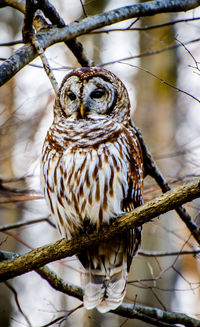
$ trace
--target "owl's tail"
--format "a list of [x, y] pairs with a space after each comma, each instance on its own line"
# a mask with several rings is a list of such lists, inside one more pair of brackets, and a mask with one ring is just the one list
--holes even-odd
[[96, 307], [101, 313], [104, 313], [117, 308], [122, 302], [125, 295], [126, 289], [127, 271], [126, 267], [118, 267], [118, 272], [116, 271], [111, 275], [99, 275], [97, 271], [93, 271], [87, 272], [86, 282], [85, 286], [84, 295], [84, 305], [86, 309], [92, 309]]
[[117, 236], [119, 237], [107, 242], [101, 243], [97, 246], [79, 255], [79, 258], [86, 270], [86, 274], [84, 276], [84, 305], [86, 309], [92, 309], [96, 307], [100, 312], [104, 313], [117, 308], [123, 300], [126, 291], [127, 271], [127, 243], [124, 237]]

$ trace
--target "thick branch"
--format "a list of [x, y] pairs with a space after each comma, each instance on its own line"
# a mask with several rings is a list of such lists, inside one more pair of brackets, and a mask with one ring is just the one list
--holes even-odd
[[[134, 304], [127, 303], [122, 303], [115, 311], [111, 311], [115, 314], [132, 319], [136, 319], [147, 322], [151, 323], [151, 325], [160, 326], [173, 326], [178, 323], [187, 327], [191, 326], [196, 327], [200, 326], [200, 321], [181, 313], [170, 312], [164, 311], [160, 309]], [[72, 296], [82, 301], [83, 299], [83, 290], [79, 287], [64, 280], [57, 275], [54, 271], [47, 267], [37, 268], [36, 272], [50, 284], [52, 288], [67, 295]], [[0, 259], [8, 259], [8, 260], [18, 256], [17, 254], [6, 252], [0, 250]], [[2, 252], [2, 258], [1, 257]]]
[[[169, 312], [156, 308], [142, 306], [135, 304], [123, 303], [122, 305], [117, 308], [114, 312], [121, 316], [129, 318], [134, 318], [149, 322], [154, 325], [159, 326], [163, 326], [162, 323], [170, 324], [169, 326], [177, 326], [174, 324], [180, 324], [187, 327], [200, 327], [200, 321], [192, 318], [183, 313]], [[155, 321], [150, 322], [150, 318]], [[145, 315], [148, 319], [149, 320], [145, 320]]]
[[[200, 321], [190, 317], [185, 314], [180, 313], [170, 312], [164, 311], [160, 309], [134, 304], [126, 303], [122, 303], [116, 310], [112, 312], [118, 315], [132, 319], [137, 319], [143, 321], [149, 322], [153, 325], [161, 327], [162, 326], [173, 326], [178, 323], [183, 325], [187, 327], [191, 326], [196, 327], [200, 326]], [[62, 278], [58, 277], [56, 273], [47, 267], [43, 267], [36, 270], [37, 273], [43, 278], [56, 290], [66, 294], [74, 297], [82, 301], [83, 299], [83, 290], [79, 287], [63, 280]]]
[[[87, 55], [81, 43], [75, 39], [71, 39], [71, 40], [65, 42], [65, 43], [69, 48], [77, 59], [80, 64], [81, 65], [86, 67], [94, 65], [94, 63]], [[58, 13], [52, 4], [47, 0], [43, 0], [38, 3], [40, 7], [43, 11], [45, 15], [52, 23], [53, 24], [59, 26], [57, 27], [62, 27], [66, 26], [64, 20], [60, 17]]]
[[59, 291], [70, 296], [72, 296], [80, 300], [81, 301], [83, 301], [83, 289], [71, 283], [67, 282], [61, 278], [52, 270], [49, 267], [45, 266], [44, 267], [38, 268], [36, 271], [37, 273], [49, 283], [51, 287], [58, 291]]
[[24, 255], [8, 262], [4, 262], [0, 263], [0, 280], [3, 281], [36, 269], [48, 263], [65, 257], [74, 255], [87, 248], [101, 241], [110, 239], [113, 236], [126, 230], [143, 224], [147, 222], [161, 214], [174, 209], [178, 206], [199, 197], [200, 195], [200, 185], [199, 181], [196, 181], [191, 184], [184, 185], [166, 193], [136, 209], [132, 212], [126, 213], [109, 225], [105, 226], [100, 230], [88, 235], [75, 235], [71, 241], [67, 241], [63, 239], [56, 242], [56, 243], [44, 246], [31, 251]]
[[[116, 9], [97, 15], [86, 18], [77, 23], [74, 23], [68, 26], [60, 28], [53, 28], [50, 30], [38, 34], [38, 39], [41, 44], [41, 46], [44, 50], [48, 47], [59, 42], [65, 42], [74, 38], [80, 35], [85, 34], [95, 29], [113, 24], [125, 20], [136, 17], [151, 16], [160, 13], [186, 11], [198, 7], [200, 4], [200, 0], [180, 0], [166, 1], [151, 1], [141, 4], [137, 4]], [[29, 43], [18, 50], [0, 66], [0, 86], [7, 82], [11, 78], [22, 68], [36, 58], [38, 54]], [[5, 1], [0, 2], [1, 7], [6, 1]]]
[[34, 1], [32, 0], [26, 0], [25, 14], [24, 19], [24, 24], [22, 32], [23, 36], [23, 40], [25, 44], [26, 43], [29, 42], [30, 38], [30, 37], [33, 33], [32, 25], [33, 23], [34, 16], [36, 9], [37, 9]]
[[[81, 43], [75, 39], [67, 41], [67, 45], [74, 55], [79, 63], [83, 66], [89, 66], [93, 65], [93, 61], [88, 57]], [[62, 27], [66, 26], [64, 20], [60, 17], [58, 13], [53, 6], [48, 0], [43, 0], [38, 2], [37, 6], [42, 8], [41, 9], [43, 10], [46, 17], [49, 18], [52, 23], [53, 24], [59, 26], [57, 27]], [[24, 0], [0, 0], [0, 7], [10, 6], [20, 11], [24, 14], [27, 14], [26, 13], [27, 2]], [[25, 15], [25, 25], [29, 24], [30, 20], [30, 19], [27, 20]], [[34, 15], [34, 10], [30, 10], [30, 14]], [[25, 26], [25, 29], [30, 30], [29, 25], [29, 27]], [[24, 39], [27, 40], [26, 35], [24, 35]], [[48, 23], [47, 26], [48, 28]]]
[[25, 0], [0, 0], [0, 8], [2, 8], [8, 6], [12, 7], [22, 12], [23, 13], [25, 13]]

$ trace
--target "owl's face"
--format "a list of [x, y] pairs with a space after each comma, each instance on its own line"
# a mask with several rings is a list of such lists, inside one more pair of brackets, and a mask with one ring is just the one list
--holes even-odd
[[58, 96], [59, 105], [61, 109], [63, 118], [76, 120], [83, 119], [87, 120], [94, 119], [101, 119], [109, 116], [113, 117], [116, 112], [117, 103], [119, 107], [121, 95], [128, 101], [124, 101], [123, 111], [127, 106], [129, 110], [129, 101], [127, 92], [121, 81], [112, 73], [104, 69], [91, 67], [92, 68], [82, 68], [76, 69], [65, 77], [61, 85]]

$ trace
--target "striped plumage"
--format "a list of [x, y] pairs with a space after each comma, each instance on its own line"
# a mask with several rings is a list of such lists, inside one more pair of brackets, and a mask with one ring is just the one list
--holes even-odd
[[[78, 68], [64, 78], [55, 102], [54, 113], [54, 121], [47, 133], [43, 147], [42, 162], [42, 179], [45, 197], [52, 214], [56, 220], [59, 231], [65, 237], [69, 239], [76, 233], [98, 228], [123, 212], [131, 210], [142, 203], [143, 179], [143, 167], [141, 151], [137, 138], [131, 125], [129, 114], [129, 100], [127, 92], [121, 81], [112, 73], [100, 68]], [[125, 293], [127, 275], [132, 259], [138, 248], [142, 232], [137, 228], [114, 238], [108, 242], [103, 242], [94, 248], [81, 253], [78, 257], [86, 270], [85, 279], [84, 305], [88, 309], [96, 308], [102, 312], [106, 312], [117, 307], [123, 300]]]

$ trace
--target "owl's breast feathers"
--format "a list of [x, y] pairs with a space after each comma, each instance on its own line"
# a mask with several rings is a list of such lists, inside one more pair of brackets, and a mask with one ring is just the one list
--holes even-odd
[[128, 211], [141, 204], [142, 200], [143, 167], [141, 151], [136, 137], [131, 127], [127, 128], [123, 125], [109, 120], [101, 120], [92, 122], [80, 121], [75, 123], [70, 121], [66, 125], [58, 124], [53, 124], [48, 131], [43, 148], [42, 167], [44, 194], [52, 214], [56, 219], [60, 233], [70, 239], [72, 234], [84, 229], [87, 222], [94, 226], [99, 226], [103, 223], [108, 223], [110, 219], [116, 217], [124, 211]]

